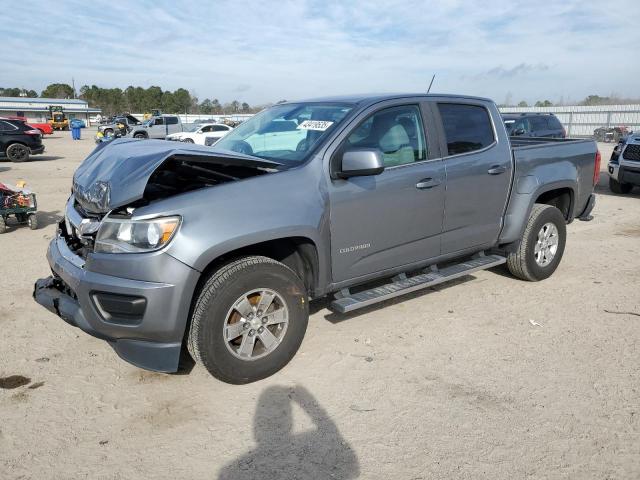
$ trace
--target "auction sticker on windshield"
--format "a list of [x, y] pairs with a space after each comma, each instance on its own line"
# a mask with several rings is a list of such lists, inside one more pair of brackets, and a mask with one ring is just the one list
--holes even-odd
[[297, 129], [313, 130], [318, 131], [324, 131], [328, 129], [334, 122], [330, 121], [304, 120], [301, 124], [297, 126]]

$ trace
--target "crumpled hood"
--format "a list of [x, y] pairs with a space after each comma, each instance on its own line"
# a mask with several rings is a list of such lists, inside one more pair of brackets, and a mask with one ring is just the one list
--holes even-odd
[[240, 166], [258, 168], [278, 168], [279, 163], [227, 151], [215, 151], [210, 147], [159, 140], [141, 140], [124, 138], [101, 144], [83, 161], [74, 174], [73, 187], [75, 198], [86, 211], [94, 213], [106, 213], [115, 208], [123, 206], [142, 198], [149, 178], [162, 163], [171, 157], [178, 156], [187, 160], [191, 157], [195, 161], [210, 162], [221, 165]]

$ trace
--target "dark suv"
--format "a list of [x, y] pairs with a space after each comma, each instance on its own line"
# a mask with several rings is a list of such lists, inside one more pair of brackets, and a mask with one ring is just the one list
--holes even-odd
[[533, 137], [562, 138], [566, 138], [566, 131], [555, 115], [550, 113], [520, 113], [516, 114], [503, 114], [502, 116], [509, 136]]
[[41, 132], [20, 120], [11, 120], [0, 117], [0, 155], [4, 155], [13, 162], [20, 162], [27, 161], [30, 155], [44, 153], [44, 147]]

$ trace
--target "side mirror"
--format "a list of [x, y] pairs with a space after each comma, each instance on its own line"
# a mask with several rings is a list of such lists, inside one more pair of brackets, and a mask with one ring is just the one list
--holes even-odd
[[361, 176], [378, 175], [384, 171], [384, 163], [381, 151], [377, 149], [355, 149], [345, 151], [342, 156], [341, 168], [337, 173], [338, 178], [347, 178], [357, 176]]
[[514, 135], [518, 136], [520, 135], [524, 135], [525, 133], [525, 132], [524, 128], [519, 128], [514, 131]]

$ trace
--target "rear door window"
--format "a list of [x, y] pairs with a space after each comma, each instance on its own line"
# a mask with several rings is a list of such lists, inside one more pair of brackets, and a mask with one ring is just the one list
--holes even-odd
[[488, 111], [484, 107], [476, 105], [448, 103], [438, 103], [438, 109], [441, 117], [446, 139], [448, 155], [454, 155], [476, 151], [492, 145], [495, 141], [493, 126]]
[[167, 125], [171, 125], [178, 124], [178, 118], [176, 117], [166, 117], [166, 123]]

